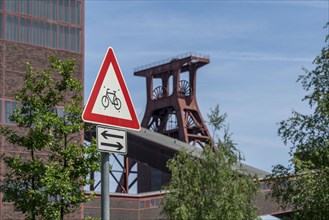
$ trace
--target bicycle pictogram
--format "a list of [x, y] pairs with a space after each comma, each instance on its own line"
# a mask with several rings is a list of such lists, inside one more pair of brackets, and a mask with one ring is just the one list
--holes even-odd
[[[110, 92], [110, 91], [109, 87], [106, 91], [106, 93], [103, 97], [102, 95], [102, 101], [101, 99], [102, 104], [105, 109], [106, 111], [106, 109], [109, 105], [111, 103], [114, 107], [116, 110], [120, 110], [121, 108], [121, 101], [116, 95], [116, 91]], [[112, 100], [111, 98], [112, 95]]]

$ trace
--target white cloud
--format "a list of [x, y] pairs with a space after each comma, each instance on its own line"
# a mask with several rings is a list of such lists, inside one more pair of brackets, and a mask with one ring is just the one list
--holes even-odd
[[215, 55], [221, 58], [220, 59], [240, 60], [259, 61], [283, 61], [304, 62], [312, 62], [314, 58], [315, 57], [288, 56], [285, 54], [280, 54], [261, 52], [246, 52], [226, 51], [222, 51]]

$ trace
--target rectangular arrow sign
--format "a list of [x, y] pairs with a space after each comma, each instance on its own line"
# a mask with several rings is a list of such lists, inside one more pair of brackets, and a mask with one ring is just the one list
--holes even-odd
[[127, 154], [127, 145], [126, 130], [119, 129], [102, 126], [97, 126], [96, 129], [96, 135], [98, 150], [102, 152], [110, 152], [114, 153], [123, 154], [123, 155]]

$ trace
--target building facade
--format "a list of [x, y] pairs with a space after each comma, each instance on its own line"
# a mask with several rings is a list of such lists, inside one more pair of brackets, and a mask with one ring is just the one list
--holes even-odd
[[[25, 66], [26, 62], [31, 63], [34, 68], [39, 70], [47, 68], [48, 64], [48, 56], [53, 55], [61, 59], [70, 58], [76, 59], [77, 63], [77, 72], [75, 76], [83, 83], [84, 73], [84, 0], [0, 0], [0, 125], [15, 126], [9, 118], [17, 104], [15, 96], [23, 83], [25, 72]], [[1, 201], [4, 195], [0, 194], [0, 220], [11, 219], [22, 219], [24, 218], [18, 210], [14, 210], [13, 204]], [[27, 155], [21, 148], [8, 144], [4, 137], [0, 136], [0, 155], [14, 155], [16, 154]], [[0, 162], [0, 180], [1, 182], [6, 171], [6, 167], [2, 159]], [[83, 215], [81, 210], [74, 215]], [[71, 215], [70, 219], [74, 218]]]

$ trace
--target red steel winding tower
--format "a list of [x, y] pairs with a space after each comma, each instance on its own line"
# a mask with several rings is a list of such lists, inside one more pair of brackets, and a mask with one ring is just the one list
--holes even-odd
[[[189, 53], [179, 56], [135, 69], [134, 76], [141, 76], [146, 78], [147, 102], [145, 114], [141, 124], [142, 127], [147, 128], [156, 132], [163, 134], [190, 144], [197, 145], [204, 147], [206, 143], [210, 143], [211, 139], [210, 135], [199, 109], [196, 98], [196, 73], [199, 68], [209, 63], [210, 61], [208, 56], [192, 53]], [[155, 80], [161, 85], [156, 86]]]

